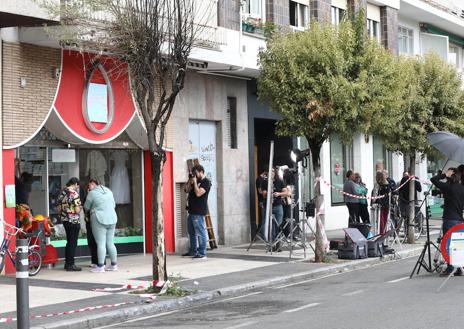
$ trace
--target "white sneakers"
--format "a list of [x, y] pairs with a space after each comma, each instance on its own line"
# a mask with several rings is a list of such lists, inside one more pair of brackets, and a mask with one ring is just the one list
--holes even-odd
[[118, 270], [118, 266], [116, 265], [112, 265], [102, 266], [100, 267], [94, 264], [91, 264], [90, 268], [91, 266], [90, 272], [95, 273], [103, 273], [107, 271], [116, 271]]
[[118, 269], [117, 263], [116, 265], [113, 265], [105, 266], [105, 270], [108, 271], [117, 271]]
[[90, 272], [95, 273], [101, 273], [105, 272], [105, 268], [104, 266], [98, 267], [100, 266], [96, 266], [92, 268], [91, 268]]

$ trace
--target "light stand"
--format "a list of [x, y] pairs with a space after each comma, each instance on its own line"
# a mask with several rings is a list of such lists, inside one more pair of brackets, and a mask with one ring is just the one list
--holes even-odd
[[[255, 242], [257, 238], [264, 242], [267, 250], [272, 250], [273, 242], [272, 243], [273, 222], [275, 219], [272, 213], [272, 198], [273, 184], [272, 173], [274, 153], [274, 141], [270, 141], [270, 155], [268, 177], [268, 181], [266, 199], [266, 212], [264, 221], [258, 228], [256, 232], [247, 249], [247, 253]], [[264, 237], [261, 237], [259, 234], [262, 229], [264, 224]]]
[[[425, 270], [430, 273], [434, 272], [438, 266], [432, 263], [431, 246], [433, 246], [436, 250], [440, 251], [440, 248], [434, 243], [430, 239], [429, 216], [427, 196], [429, 195], [430, 187], [429, 191], [424, 193], [424, 199], [426, 207], [426, 217], [425, 215], [426, 223], [426, 237], [427, 239], [425, 243], [422, 251], [415, 265], [413, 270], [410, 275], [411, 279], [416, 271], [416, 276], [418, 275], [422, 266]], [[427, 258], [428, 262], [424, 259], [427, 252]], [[417, 273], [416, 270], [417, 268]]]
[[[438, 252], [441, 252], [439, 247], [434, 243], [430, 241], [430, 237], [429, 218], [430, 217], [428, 209], [428, 202], [427, 198], [433, 186], [433, 183], [429, 188], [427, 192], [424, 193], [424, 199], [421, 204], [418, 211], [422, 208], [425, 201], [426, 209], [426, 239], [427, 239], [424, 245], [423, 249], [415, 265], [413, 270], [410, 275], [410, 278], [412, 278], [417, 269], [416, 275], [418, 275], [422, 266], [427, 272], [431, 273], [437, 270], [439, 266], [438, 264], [432, 264], [431, 248], [431, 244]], [[449, 161], [448, 159], [443, 166], [442, 171], [443, 171]], [[428, 254], [427, 257], [428, 263], [424, 260], [426, 252]], [[416, 212], [416, 217], [418, 214]]]

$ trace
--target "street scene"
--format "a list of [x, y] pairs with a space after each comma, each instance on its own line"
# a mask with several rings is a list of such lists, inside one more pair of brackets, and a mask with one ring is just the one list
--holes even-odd
[[464, 268], [464, 39], [464, 2], [454, 0], [3, 0], [0, 4], [0, 141], [2, 145], [0, 179], [0, 295], [0, 328], [277, 328], [282, 326], [332, 328], [457, 328], [464, 318], [448, 304], [459, 299]]

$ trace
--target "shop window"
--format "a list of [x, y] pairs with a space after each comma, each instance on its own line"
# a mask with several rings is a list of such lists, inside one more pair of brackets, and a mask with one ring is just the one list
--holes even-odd
[[[345, 174], [347, 170], [353, 169], [353, 150], [352, 143], [348, 145], [344, 145], [338, 135], [334, 135], [330, 137], [330, 157], [331, 161], [330, 163], [331, 167], [330, 172], [331, 184], [338, 189], [342, 189], [345, 181]], [[343, 203], [343, 195], [340, 193], [332, 189], [331, 192], [331, 196], [332, 204], [334, 205]]]
[[392, 161], [392, 152], [388, 151], [380, 138], [373, 136], [373, 149], [374, 169], [373, 167], [374, 179], [375, 177], [375, 173], [379, 171], [388, 170], [391, 175]]
[[331, 8], [331, 14], [332, 24], [335, 25], [335, 26], [340, 24], [340, 23], [343, 19], [345, 15], [346, 10], [333, 6]]
[[400, 26], [398, 28], [398, 48], [399, 54], [403, 54], [412, 55], [414, 54], [414, 43], [413, 36], [414, 38], [413, 30]]
[[237, 149], [238, 147], [237, 134], [237, 99], [234, 97], [228, 97], [227, 100], [227, 118], [229, 146], [233, 149]]

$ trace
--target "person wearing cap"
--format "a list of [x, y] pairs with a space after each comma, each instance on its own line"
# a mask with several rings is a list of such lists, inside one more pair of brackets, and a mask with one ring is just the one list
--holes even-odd
[[80, 230], [80, 220], [81, 202], [79, 194], [79, 179], [73, 176], [67, 183], [65, 188], [63, 189], [58, 198], [58, 208], [61, 220], [65, 229], [67, 242], [65, 249], [65, 264], [64, 269], [67, 271], [81, 271], [81, 268], [75, 265], [75, 252], [77, 247], [78, 237]]

